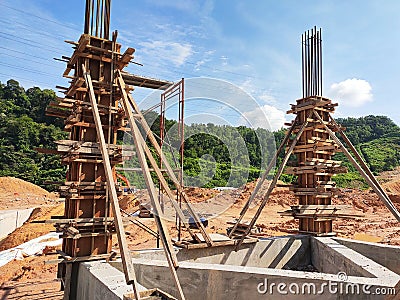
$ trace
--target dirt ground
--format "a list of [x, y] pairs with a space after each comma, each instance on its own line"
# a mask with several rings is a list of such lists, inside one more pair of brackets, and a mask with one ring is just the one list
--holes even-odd
[[[346, 213], [354, 215], [364, 214], [363, 218], [345, 219], [334, 220], [334, 229], [338, 236], [395, 245], [400, 245], [400, 226], [374, 192], [351, 189], [341, 189], [339, 196], [334, 199], [334, 204], [349, 205]], [[30, 221], [49, 219], [53, 215], [63, 215], [63, 205], [55, 194], [51, 194], [36, 186], [14, 178], [0, 178], [0, 209], [7, 209], [15, 207], [37, 207], [28, 222], [0, 242], [0, 251], [7, 249], [54, 230], [52, 225], [40, 223], [34, 223]], [[53, 251], [45, 255], [26, 258], [21, 261], [13, 261], [0, 268], [0, 299], [62, 299], [60, 284], [56, 279], [57, 265], [45, 263], [58, 257]], [[200, 213], [204, 206], [208, 212], [217, 209], [222, 212], [215, 216], [209, 216], [209, 223], [208, 232], [226, 234], [227, 222], [236, 219], [255, 185], [253, 181], [239, 190], [217, 192], [216, 190], [191, 188], [186, 191], [189, 196], [198, 206]], [[270, 198], [257, 223], [266, 236], [275, 236], [295, 233], [297, 226], [296, 220], [290, 217], [281, 217], [278, 212], [289, 209], [291, 205], [296, 205], [296, 199], [287, 187], [276, 187]], [[126, 233], [129, 246], [132, 250], [156, 247], [156, 238], [127, 220]], [[400, 209], [400, 171], [381, 175], [380, 179], [397, 208]], [[136, 198], [130, 197], [132, 203], [126, 203], [125, 208], [130, 212], [137, 211], [139, 202], [148, 200], [147, 191], [139, 191]], [[176, 239], [177, 231], [174, 221], [166, 221], [171, 237]], [[139, 218], [140, 221], [156, 231], [155, 222], [150, 218]], [[258, 207], [251, 207], [243, 221], [249, 221]], [[260, 195], [268, 188], [266, 184], [261, 190]], [[259, 195], [254, 202], [258, 203], [261, 199]], [[114, 245], [117, 250], [117, 240], [115, 236]], [[183, 239], [188, 236], [183, 229]], [[169, 210], [168, 204], [165, 210]]]

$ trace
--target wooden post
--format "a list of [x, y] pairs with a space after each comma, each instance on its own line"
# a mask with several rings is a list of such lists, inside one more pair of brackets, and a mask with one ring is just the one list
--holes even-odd
[[111, 200], [115, 223], [116, 227], [119, 246], [121, 253], [122, 263], [127, 284], [132, 284], [136, 299], [140, 299], [140, 297], [135, 274], [129, 249], [127, 243], [118, 201], [118, 198], [112, 173], [112, 170], [109, 157], [99, 112], [93, 87], [90, 74], [86, 70], [85, 66], [82, 64], [83, 72], [88, 90], [95, 123], [98, 137], [100, 150], [102, 154], [104, 169], [107, 182], [107, 186]]

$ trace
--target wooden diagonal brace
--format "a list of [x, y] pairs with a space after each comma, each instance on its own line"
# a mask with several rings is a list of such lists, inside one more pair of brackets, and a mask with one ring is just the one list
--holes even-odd
[[160, 216], [161, 212], [161, 207], [158, 198], [145, 156], [144, 148], [148, 148], [147, 147], [136, 124], [131, 107], [129, 104], [128, 98], [123, 80], [121, 76], [117, 76], [117, 80], [122, 94], [122, 103], [130, 125], [137, 153], [137, 156], [142, 169], [145, 182], [150, 195], [150, 198], [152, 206], [155, 211], [154, 216], [162, 243], [165, 254], [176, 286], [181, 299], [185, 299], [176, 271], [178, 267], [178, 263], [171, 241], [167, 228]]
[[102, 154], [104, 169], [106, 177], [108, 190], [110, 191], [111, 202], [113, 211], [115, 218], [115, 222], [119, 246], [120, 247], [122, 263], [127, 284], [132, 284], [136, 299], [140, 299], [140, 297], [135, 274], [134, 269], [123, 226], [122, 216], [121, 216], [116, 189], [106, 143], [98, 108], [96, 98], [93, 87], [90, 74], [86, 70], [85, 66], [82, 65], [87, 88], [88, 88], [89, 96], [91, 104], [98, 137], [100, 150]]
[[331, 115], [330, 118], [333, 124], [339, 133], [342, 137], [345, 143], [349, 148], [352, 152], [354, 156], [357, 160], [360, 165], [367, 174], [375, 184], [387, 198], [388, 199], [390, 199], [371, 171], [366, 164], [351, 142], [341, 128], [332, 117]]
[[178, 203], [174, 198], [175, 197], [169, 187], [167, 182], [163, 176], [163, 175], [149, 148], [146, 146], [142, 136], [139, 137], [142, 139], [142, 145], [144, 145], [144, 150], [146, 154], [146, 155], [150, 162], [160, 181], [161, 185], [166, 192], [178, 216], [193, 239], [197, 239], [197, 235], [193, 233], [185, 219], [183, 212]]
[[[309, 122], [305, 121], [292, 142], [291, 145], [286, 153], [284, 158], [276, 174], [273, 179], [266, 193], [264, 194], [263, 199], [256, 213], [252, 219], [249, 225], [236, 245], [237, 250], [243, 242], [244, 238], [248, 235], [255, 224], [266, 204], [273, 189], [274, 189], [279, 178], [280, 177], [287, 162], [302, 134]], [[312, 116], [312, 110], [308, 116], [306, 120]]]
[[229, 234], [229, 237], [232, 237], [237, 227], [245, 215], [251, 204], [254, 200], [260, 189], [262, 185], [265, 181], [270, 171], [271, 171], [275, 164], [279, 155], [284, 148], [295, 126], [297, 118], [297, 115], [292, 125], [289, 129], [280, 145], [278, 149], [275, 153], [273, 158], [270, 162], [262, 176], [258, 181], [251, 195], [245, 204], [241, 212], [237, 221], [232, 228]]
[[193, 233], [185, 219], [183, 212], [180, 207], [176, 200], [173, 198], [175, 197], [172, 192], [168, 185], [168, 184], [163, 175], [160, 168], [157, 163], [152, 154], [150, 150], [147, 146], [141, 134], [140, 133], [138, 137], [140, 141], [140, 142], [145, 153], [154, 171], [155, 171], [162, 186], [166, 192], [178, 216], [181, 220], [186, 228], [193, 239], [197, 239], [200, 243], [197, 236]]
[[136, 118], [141, 124], [146, 133], [147, 136], [164, 164], [168, 175], [173, 182], [175, 186], [178, 191], [182, 196], [182, 198], [187, 206], [189, 212], [192, 216], [195, 222], [208, 246], [212, 246], [213, 243], [210, 237], [206, 231], [199, 217], [192, 207], [186, 194], [184, 193], [183, 188], [178, 180], [175, 175], [173, 170], [169, 164], [151, 130], [144, 118], [140, 110], [130, 94], [126, 94], [125, 84], [121, 75], [120, 71], [118, 71], [117, 76], [117, 81], [121, 90], [127, 95], [127, 99], [137, 115]]
[[[324, 124], [325, 130], [328, 132], [331, 137], [340, 147], [347, 158], [351, 161], [354, 166], [364, 178], [370, 186], [375, 192], [398, 221], [400, 222], [400, 214], [386, 193], [374, 177], [370, 177], [361, 166], [360, 166], [347, 149], [328, 126], [323, 123], [323, 121], [318, 112], [314, 111], [314, 114], [321, 123]], [[368, 168], [366, 165], [364, 167]]]

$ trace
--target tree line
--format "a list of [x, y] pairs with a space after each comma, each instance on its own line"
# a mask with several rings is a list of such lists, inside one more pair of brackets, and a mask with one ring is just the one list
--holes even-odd
[[[48, 185], [44, 183], [64, 181], [66, 169], [60, 162], [60, 156], [39, 154], [34, 148], [55, 148], [54, 141], [67, 138], [67, 133], [63, 131], [63, 120], [45, 116], [45, 109], [50, 102], [55, 100], [56, 96], [53, 90], [32, 87], [26, 90], [15, 80], [8, 80], [6, 84], [0, 83], [0, 176], [15, 176], [53, 191], [57, 185]], [[242, 126], [216, 125], [208, 122], [208, 124], [189, 124], [185, 126], [184, 161], [184, 171], [185, 185], [192, 185], [209, 187], [222, 186], [239, 186], [249, 181], [255, 180], [265, 168], [285, 135], [285, 128], [272, 133], [262, 128], [255, 129]], [[400, 128], [387, 116], [371, 116], [357, 118], [341, 118], [336, 121], [346, 128], [346, 134], [375, 174], [400, 166]], [[178, 123], [174, 120], [165, 120], [167, 136], [163, 149], [171, 165], [179, 169], [179, 150], [181, 146], [178, 131]], [[343, 164], [349, 168], [349, 174], [338, 175], [334, 178], [340, 186], [354, 185], [354, 182], [359, 182], [361, 187], [366, 185], [342, 153], [337, 153], [334, 159], [343, 160]], [[155, 134], [159, 135], [160, 127], [160, 117], [156, 112], [150, 112], [145, 116]], [[291, 183], [296, 180], [295, 176], [282, 175], [281, 179]], [[134, 183], [141, 187], [140, 174], [132, 175]], [[124, 136], [120, 132], [119, 139], [124, 144]], [[281, 154], [278, 163], [283, 158]]]

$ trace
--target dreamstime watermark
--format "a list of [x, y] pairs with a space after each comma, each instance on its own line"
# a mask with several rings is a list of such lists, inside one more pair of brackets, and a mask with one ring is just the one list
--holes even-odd
[[[185, 158], [183, 166], [183, 182], [186, 187], [218, 186], [221, 190], [241, 187], [247, 183], [249, 178], [254, 178], [256, 168], [260, 170], [259, 175], [263, 173], [276, 151], [275, 138], [270, 125], [272, 121], [268, 119], [265, 109], [254, 98], [241, 88], [229, 82], [223, 80], [210, 78], [185, 78], [184, 95], [185, 102], [184, 111], [185, 130], [184, 139]], [[164, 139], [162, 150], [173, 170], [181, 169], [179, 156], [182, 145], [180, 134], [181, 123], [168, 121], [165, 127]], [[218, 197], [204, 203], [191, 203], [194, 210], [204, 215], [218, 216], [236, 202], [235, 197], [224, 197], [222, 202]], [[124, 163], [125, 170], [124, 174], [135, 187], [142, 189], [146, 188], [146, 184], [140, 172], [140, 164], [136, 156], [132, 156], [130, 160]], [[165, 117], [170, 120], [177, 119], [180, 111], [179, 104], [179, 93], [173, 92], [174, 96], [165, 101]], [[160, 103], [161, 95], [166, 89], [155, 90], [138, 104], [140, 108], [155, 107]], [[158, 127], [160, 108], [150, 111], [146, 111], [144, 116], [149, 126]], [[124, 135], [124, 144], [129, 145], [128, 152], [135, 146], [131, 132], [126, 131]], [[191, 146], [197, 149], [199, 157], [191, 156]], [[161, 217], [173, 220], [173, 215], [166, 214]], [[149, 140], [142, 129], [143, 139]], [[127, 157], [130, 153], [122, 154]]]
[[339, 272], [337, 275], [337, 280], [330, 280], [320, 283], [308, 282], [298, 283], [294, 282], [290, 283], [280, 282], [269, 282], [266, 277], [263, 282], [260, 282], [257, 286], [258, 293], [271, 295], [275, 294], [284, 295], [318, 295], [329, 294], [352, 295], [396, 295], [396, 289], [388, 287], [380, 287], [356, 283], [348, 281], [348, 275], [344, 272]]

